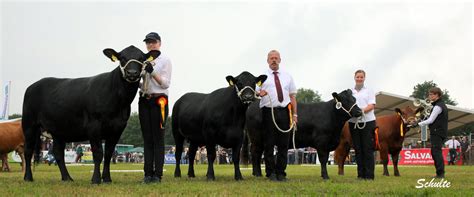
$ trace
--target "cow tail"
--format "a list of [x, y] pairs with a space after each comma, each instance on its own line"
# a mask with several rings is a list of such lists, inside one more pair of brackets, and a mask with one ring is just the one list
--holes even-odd
[[35, 135], [35, 139], [34, 156], [34, 162], [35, 166], [39, 164], [40, 162], [40, 157], [42, 141], [41, 138], [41, 132], [39, 132], [35, 133], [36, 137]]
[[242, 148], [241, 155], [243, 156], [241, 157], [243, 165], [248, 165], [250, 163], [249, 150], [249, 139], [247, 129], [244, 129], [244, 136]]

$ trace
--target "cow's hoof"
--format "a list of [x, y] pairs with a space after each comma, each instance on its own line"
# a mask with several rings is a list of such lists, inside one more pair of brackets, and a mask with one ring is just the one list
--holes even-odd
[[209, 177], [208, 175], [207, 180], [208, 181], [215, 181], [215, 177]]
[[329, 178], [330, 177], [326, 176], [321, 177], [324, 179], [322, 180], [329, 180]]
[[175, 172], [174, 175], [174, 177], [179, 178], [177, 177], [181, 177], [181, 173], [179, 172]]
[[195, 175], [193, 174], [188, 174], [188, 177], [191, 178], [195, 178]]
[[100, 179], [98, 180], [93, 180], [92, 179], [91, 184], [97, 184], [97, 185], [101, 184], [101, 180]]
[[61, 179], [63, 180], [61, 181], [66, 182], [73, 182], [73, 179], [70, 177], [66, 177]]
[[401, 175], [399, 174], [395, 174], [393, 175], [399, 177]]
[[389, 176], [389, 174], [388, 173], [384, 173], [383, 176]]
[[26, 178], [25, 176], [24, 181], [29, 182], [33, 182], [33, 178]]
[[253, 173], [252, 175], [256, 177], [262, 177], [262, 174], [260, 173]]
[[103, 179], [103, 181], [101, 181], [105, 184], [109, 184], [113, 182], [112, 181], [111, 179]]
[[237, 181], [241, 181], [244, 180], [242, 176], [239, 176], [235, 177], [236, 182]]

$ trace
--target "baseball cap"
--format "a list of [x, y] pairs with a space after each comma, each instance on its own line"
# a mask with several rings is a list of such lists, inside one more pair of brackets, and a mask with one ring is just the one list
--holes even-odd
[[148, 33], [143, 41], [146, 42], [144, 41], [151, 40], [156, 40], [161, 41], [161, 39], [159, 35], [157, 35], [159, 34], [155, 32], [151, 32], [149, 33]]

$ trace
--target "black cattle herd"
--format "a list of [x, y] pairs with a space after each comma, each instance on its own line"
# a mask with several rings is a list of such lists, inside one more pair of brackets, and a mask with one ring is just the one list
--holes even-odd
[[[25, 137], [25, 149], [26, 167], [24, 181], [32, 181], [31, 160], [34, 154], [39, 154], [40, 136], [43, 131], [49, 132], [54, 140], [53, 150], [63, 181], [73, 181], [65, 166], [64, 151], [65, 143], [89, 140], [93, 154], [94, 168], [91, 183], [111, 182], [110, 171], [110, 162], [115, 146], [125, 128], [131, 112], [131, 104], [137, 93], [144, 61], [154, 59], [160, 55], [160, 51], [150, 51], [147, 55], [133, 45], [118, 52], [112, 49], [106, 49], [102, 52], [114, 62], [119, 61], [120, 65], [110, 72], [103, 73], [92, 77], [70, 79], [60, 78], [44, 78], [34, 83], [27, 88], [24, 96], [22, 125]], [[230, 86], [218, 89], [208, 94], [196, 93], [187, 93], [177, 100], [173, 108], [172, 119], [172, 132], [176, 145], [176, 165], [174, 176], [181, 177], [180, 161], [185, 139], [190, 143], [189, 158], [193, 158], [198, 147], [206, 146], [208, 153], [208, 161], [207, 180], [215, 180], [213, 164], [216, 157], [216, 145], [233, 149], [232, 158], [235, 170], [234, 179], [239, 180], [243, 179], [239, 166], [240, 160], [240, 151], [243, 145], [251, 144], [251, 156], [253, 164], [253, 175], [262, 176], [260, 166], [264, 137], [258, 99], [255, 88], [267, 79], [266, 75], [255, 76], [248, 72], [243, 72], [236, 77], [230, 76], [225, 77]], [[317, 149], [321, 166], [321, 176], [325, 179], [329, 178], [326, 167], [330, 150], [335, 150], [339, 142], [343, 125], [351, 117], [360, 116], [362, 112], [355, 104], [355, 100], [350, 89], [338, 93], [332, 93], [333, 99], [326, 102], [310, 104], [298, 104], [299, 119], [295, 140], [295, 147], [312, 147]], [[189, 163], [188, 177], [194, 177], [193, 159]], [[104, 158], [104, 167], [101, 175], [99, 166]], [[103, 139], [105, 143], [105, 151], [101, 146]], [[292, 140], [289, 147], [293, 146]]]

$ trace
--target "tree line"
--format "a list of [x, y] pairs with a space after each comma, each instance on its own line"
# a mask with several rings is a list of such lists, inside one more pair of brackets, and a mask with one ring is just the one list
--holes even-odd
[[[130, 117], [128, 121], [127, 125], [119, 141], [120, 144], [131, 144], [136, 147], [138, 146], [143, 147], [143, 141], [139, 119], [137, 112], [133, 112]], [[299, 88], [297, 92], [296, 98], [299, 103], [314, 103], [322, 101], [320, 93], [311, 89]], [[438, 87], [438, 85], [432, 81], [426, 81], [418, 84], [413, 87], [413, 91], [410, 97], [412, 97], [425, 100], [424, 99], [428, 98], [428, 92], [430, 88], [434, 87]], [[474, 130], [474, 123], [470, 123], [454, 130], [450, 131], [449, 135], [467, 135]], [[171, 117], [168, 117], [167, 121], [165, 125], [165, 145], [174, 145], [174, 139], [172, 135], [171, 124]], [[450, 97], [448, 89], [444, 89], [442, 99], [448, 104], [455, 106], [458, 104], [455, 100]], [[14, 114], [9, 116], [9, 119], [21, 118], [21, 114]]]

